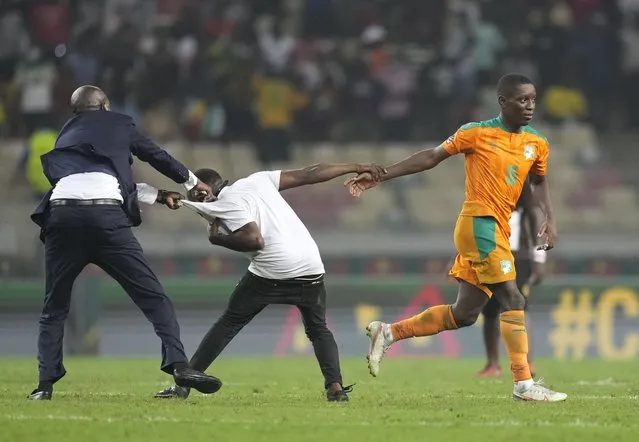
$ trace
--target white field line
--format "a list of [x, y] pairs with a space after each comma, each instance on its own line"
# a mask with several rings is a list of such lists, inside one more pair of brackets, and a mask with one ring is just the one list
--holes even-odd
[[[42, 415], [32, 416], [21, 414], [4, 414], [0, 420], [9, 421], [80, 421], [111, 424], [116, 423], [179, 423], [200, 424], [209, 423], [241, 425], [256, 425], [263, 426], [266, 422], [262, 420], [246, 419], [218, 418], [186, 419], [157, 416], [125, 417], [103, 417], [79, 415]], [[400, 422], [384, 422], [383, 426], [412, 427], [461, 427], [465, 426], [478, 427], [560, 427], [577, 428], [581, 427], [596, 428], [639, 428], [638, 424], [606, 423], [601, 423], [593, 421], [584, 421], [580, 419], [564, 422], [539, 421], [535, 422], [523, 421], [512, 419], [503, 419], [501, 420], [487, 420], [462, 422], [436, 421]], [[356, 427], [365, 427], [379, 425], [379, 422], [361, 421], [351, 421], [341, 422], [322, 422], [323, 426]], [[306, 426], [317, 424], [316, 420], [301, 421], [295, 420], [295, 426]], [[280, 420], [274, 420], [272, 424], [288, 426], [291, 422], [284, 422]]]
[[603, 386], [610, 387], [608, 386], [622, 387], [628, 385], [624, 382], [620, 382], [616, 381], [612, 378], [608, 378], [604, 379], [596, 380], [592, 381], [580, 380], [573, 382], [574, 385], [585, 386]]

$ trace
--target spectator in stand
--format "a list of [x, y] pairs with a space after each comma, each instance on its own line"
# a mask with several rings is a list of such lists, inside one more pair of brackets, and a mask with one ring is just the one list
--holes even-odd
[[290, 150], [292, 142], [292, 134], [294, 114], [297, 110], [308, 105], [308, 97], [297, 90], [293, 84], [288, 78], [273, 71], [268, 70], [262, 75], [256, 75], [253, 80], [253, 87], [255, 91], [255, 106], [257, 117], [258, 131], [256, 135], [255, 145], [257, 158], [265, 169], [274, 168], [291, 160]]
[[378, 80], [383, 88], [383, 94], [379, 109], [379, 114], [382, 122], [383, 140], [388, 141], [404, 142], [411, 139], [412, 127], [412, 119], [413, 97], [416, 87], [416, 74], [413, 68], [409, 63], [404, 53], [400, 52], [393, 56], [389, 64], [381, 69], [378, 76]]
[[568, 79], [548, 87], [542, 98], [542, 103], [546, 118], [551, 122], [558, 124], [569, 120], [584, 119], [588, 116], [588, 103], [585, 94], [575, 85], [575, 74], [565, 74]]
[[282, 20], [277, 19], [269, 23], [263, 23], [258, 26], [258, 41], [261, 52], [262, 58], [269, 68], [274, 72], [281, 73], [285, 71], [289, 64], [289, 61], [295, 46], [295, 39], [288, 33], [284, 31]]
[[57, 76], [56, 66], [50, 57], [46, 57], [42, 50], [37, 47], [32, 47], [28, 50], [26, 58], [19, 63], [14, 79], [15, 83], [20, 89], [20, 110], [24, 118], [24, 125], [23, 134], [27, 136], [39, 128], [48, 125], [54, 104], [54, 88]]

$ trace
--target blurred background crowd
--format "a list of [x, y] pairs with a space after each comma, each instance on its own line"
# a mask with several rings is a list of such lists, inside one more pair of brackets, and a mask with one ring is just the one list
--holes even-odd
[[[80, 84], [97, 84], [108, 93], [114, 109], [131, 115], [151, 136], [192, 168], [214, 166], [233, 179], [263, 168], [289, 167], [322, 161], [394, 162], [425, 146], [437, 145], [465, 122], [490, 118], [498, 113], [494, 84], [503, 73], [520, 72], [532, 78], [539, 89], [535, 128], [547, 135], [552, 143], [551, 176], [562, 232], [635, 232], [639, 226], [637, 155], [639, 80], [639, 0], [98, 0], [2, 1], [0, 12], [0, 124], [2, 173], [16, 203], [5, 212], [0, 241], [22, 250], [13, 239], [35, 235], [35, 226], [26, 221], [35, 199], [49, 187], [38, 169], [38, 155], [51, 148], [57, 132], [69, 115], [69, 94]], [[448, 238], [463, 196], [463, 171], [454, 160], [437, 171], [396, 181], [355, 202], [335, 183], [285, 195], [312, 229], [340, 232], [440, 232]], [[180, 231], [200, 225], [191, 215], [150, 211], [140, 234], [162, 229]], [[172, 187], [145, 165], [137, 166], [138, 179]]]
[[506, 0], [212, 0], [71, 0], [65, 1], [3, 1], [0, 46], [1, 124], [3, 136], [25, 136], [37, 126], [48, 125], [56, 128], [66, 119], [69, 92], [80, 84], [97, 84], [107, 91], [116, 109], [137, 116], [148, 131], [165, 140], [181, 137], [190, 140], [255, 141], [261, 131], [287, 128], [295, 141], [421, 141], [444, 138], [462, 122], [495, 114], [494, 83], [503, 72], [517, 71], [529, 75], [539, 87], [540, 117], [554, 124], [573, 119], [590, 123], [599, 131], [639, 128], [639, 118], [633, 108], [639, 91], [634, 85], [639, 72], [639, 0]]

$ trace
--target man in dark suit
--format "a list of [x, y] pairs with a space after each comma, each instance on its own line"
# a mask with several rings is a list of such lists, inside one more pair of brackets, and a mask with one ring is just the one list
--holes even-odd
[[149, 265], [131, 228], [141, 223], [139, 201], [151, 204], [157, 202], [176, 208], [179, 194], [153, 190], [149, 196], [149, 186], [133, 182], [131, 166], [134, 155], [177, 183], [184, 184], [186, 191], [211, 194], [211, 188], [200, 181], [182, 164], [139, 132], [130, 116], [109, 111], [109, 101], [103, 91], [94, 86], [82, 86], [72, 94], [71, 103], [75, 116], [68, 121], [60, 132], [54, 149], [41, 157], [44, 172], [53, 187], [44, 197], [30, 218], [42, 228], [40, 236], [45, 245], [45, 300], [39, 323], [38, 355], [39, 367], [39, 384], [28, 398], [34, 400], [51, 400], [53, 385], [66, 374], [63, 362], [63, 340], [64, 324], [69, 312], [72, 285], [79, 274], [88, 263], [96, 264], [119, 283], [152, 324], [162, 343], [162, 371], [173, 375], [176, 384], [191, 387], [204, 393], [213, 393], [221, 387], [221, 380], [190, 368], [185, 354], [173, 305]]

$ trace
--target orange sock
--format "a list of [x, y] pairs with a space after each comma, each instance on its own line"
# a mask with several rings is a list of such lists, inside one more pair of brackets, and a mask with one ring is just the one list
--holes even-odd
[[412, 337], [428, 336], [436, 334], [446, 330], [457, 329], [457, 325], [453, 317], [451, 305], [439, 305], [430, 308], [419, 314], [405, 320], [400, 321], [391, 325], [391, 331], [395, 341]]
[[523, 310], [513, 310], [501, 313], [500, 318], [500, 325], [502, 338], [505, 344], [511, 365], [511, 369], [513, 376], [515, 382], [532, 379], [527, 359], [528, 351], [528, 338], [525, 323], [525, 315]]

